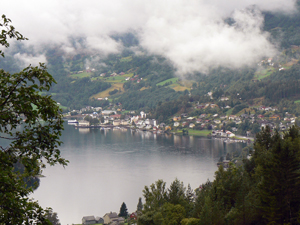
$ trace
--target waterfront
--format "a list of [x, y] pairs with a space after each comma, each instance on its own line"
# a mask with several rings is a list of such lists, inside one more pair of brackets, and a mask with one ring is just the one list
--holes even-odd
[[115, 130], [85, 129], [76, 129], [72, 126], [65, 125], [65, 129], [62, 136], [63, 145], [61, 147], [62, 156], [70, 161], [69, 165], [65, 168], [58, 166], [46, 168], [43, 173], [45, 177], [41, 179], [40, 188], [32, 195], [44, 207], [51, 206], [58, 216], [62, 224], [80, 223], [83, 216], [93, 215], [102, 217], [106, 213], [112, 211], [118, 212], [122, 203], [126, 203], [129, 212], [136, 210], [138, 198], [142, 196], [142, 191], [145, 185], [149, 185], [159, 179], [166, 181], [168, 186], [176, 177], [186, 185], [190, 184], [193, 190], [208, 179], [213, 180], [219, 158], [229, 152], [241, 148], [246, 145], [242, 143], [225, 144], [222, 139], [209, 139], [204, 137], [184, 136], [177, 136], [170, 134], [154, 134], [150, 132], [143, 132], [119, 129]]

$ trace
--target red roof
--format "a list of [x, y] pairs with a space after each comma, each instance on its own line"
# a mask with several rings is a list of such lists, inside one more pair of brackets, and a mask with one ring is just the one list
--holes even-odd
[[109, 116], [115, 118], [120, 118], [121, 116], [121, 114], [116, 114], [114, 115]]

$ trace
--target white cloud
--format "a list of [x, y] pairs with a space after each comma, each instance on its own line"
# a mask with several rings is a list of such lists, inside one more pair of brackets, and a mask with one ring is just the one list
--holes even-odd
[[[75, 53], [75, 48], [70, 42], [70, 37], [77, 38], [82, 38], [86, 41], [83, 46], [78, 44], [76, 50], [82, 50], [97, 51], [102, 54], [114, 53], [122, 49], [122, 45], [109, 37], [113, 33], [131, 30], [137, 31], [143, 47], [151, 52], [163, 55], [173, 62], [181, 72], [202, 71], [213, 65], [224, 65], [236, 67], [253, 63], [257, 58], [274, 53], [275, 49], [267, 40], [268, 34], [261, 31], [263, 19], [258, 10], [251, 13], [244, 9], [255, 4], [257, 9], [274, 11], [293, 12], [295, 0], [243, 0], [229, 0], [225, 1], [217, 0], [168, 0], [164, 1], [152, 0], [141, 1], [137, 0], [104, 0], [100, 1], [92, 0], [87, 1], [69, 0], [47, 0], [43, 1], [33, 0], [22, 1], [18, 0], [12, 0], [1, 3], [2, 12], [12, 19], [14, 26], [30, 40], [25, 43], [39, 49], [44, 45], [57, 44], [67, 53]], [[236, 19], [236, 27], [230, 27], [222, 20], [230, 15]]]
[[20, 66], [25, 67], [30, 65], [33, 66], [38, 66], [40, 62], [46, 63], [47, 60], [46, 59], [45, 55], [39, 55], [35, 56], [26, 54], [22, 54], [18, 53], [14, 55], [14, 58], [20, 61], [22, 65]]

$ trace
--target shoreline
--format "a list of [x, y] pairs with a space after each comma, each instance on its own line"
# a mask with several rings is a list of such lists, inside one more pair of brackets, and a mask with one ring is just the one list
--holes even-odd
[[171, 134], [179, 136], [189, 136], [204, 137], [225, 140], [223, 141], [227, 143], [242, 142], [253, 142], [254, 138], [253, 137], [235, 136], [230, 138], [228, 137], [216, 137], [209, 135], [211, 134], [211, 130], [195, 130], [189, 129], [185, 130], [188, 132], [184, 133], [183, 134], [183, 130], [169, 130], [165, 131], [159, 130], [142, 129], [138, 128], [132, 128], [128, 126], [122, 125], [117, 126], [111, 125], [105, 125], [79, 126], [72, 123], [70, 125], [68, 122], [68, 125], [73, 126], [77, 129], [83, 128], [88, 129], [101, 129], [99, 130], [106, 129], [130, 129], [134, 131], [141, 131], [145, 132], [146, 131], [151, 132], [155, 134]]

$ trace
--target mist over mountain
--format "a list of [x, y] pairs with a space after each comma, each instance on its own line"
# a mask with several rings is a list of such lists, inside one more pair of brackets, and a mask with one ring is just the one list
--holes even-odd
[[[2, 3], [2, 12], [12, 19], [14, 26], [30, 40], [23, 43], [31, 53], [14, 52], [16, 58], [24, 63], [41, 61], [45, 61], [46, 49], [53, 47], [60, 49], [64, 55], [91, 54], [107, 55], [121, 53], [125, 48], [129, 48], [138, 54], [142, 50], [149, 53], [163, 56], [176, 68], [177, 74], [182, 75], [195, 72], [201, 72], [206, 73], [211, 67], [222, 66], [230, 68], [239, 68], [255, 64], [260, 58], [274, 56], [278, 51], [280, 44], [270, 41], [270, 32], [266, 32], [265, 25], [265, 18], [262, 12], [279, 13], [292, 16], [297, 13], [295, 0], [281, 1], [238, 1], [232, 0], [224, 2], [220, 1], [184, 1], [180, 0], [174, 1], [136, 1], [132, 0], [98, 1], [89, 1], [88, 3], [80, 1], [42, 1], [13, 1]], [[130, 36], [132, 43], [126, 41], [126, 34]], [[231, 24], [227, 22], [230, 17]]]

